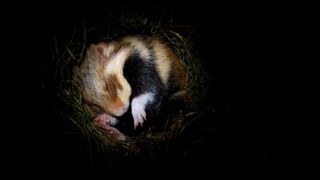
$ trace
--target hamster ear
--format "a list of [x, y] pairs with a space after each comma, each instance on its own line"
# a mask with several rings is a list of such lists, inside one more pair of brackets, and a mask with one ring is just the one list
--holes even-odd
[[88, 47], [87, 52], [89, 54], [99, 55], [98, 56], [104, 55], [104, 50], [107, 46], [107, 44], [105, 43], [100, 43], [96, 45], [94, 44], [92, 44]]

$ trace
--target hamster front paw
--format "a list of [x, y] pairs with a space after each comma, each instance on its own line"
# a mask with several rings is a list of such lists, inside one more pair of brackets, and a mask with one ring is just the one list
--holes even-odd
[[140, 106], [138, 105], [134, 105], [136, 106], [132, 106], [132, 113], [134, 121], [134, 129], [136, 129], [136, 127], [140, 124], [141, 127], [146, 119], [146, 113], [144, 109]]
[[108, 126], [113, 126], [117, 124], [118, 122], [118, 120], [114, 117], [108, 114], [104, 113], [99, 115], [94, 119], [94, 124], [100, 127], [105, 129], [107, 125]]
[[147, 104], [150, 103], [152, 103], [154, 99], [154, 94], [150, 92], [139, 95], [139, 96], [133, 98], [131, 105], [132, 107], [132, 114], [134, 121], [134, 130], [140, 123], [141, 127], [146, 119], [146, 113], [145, 109]]

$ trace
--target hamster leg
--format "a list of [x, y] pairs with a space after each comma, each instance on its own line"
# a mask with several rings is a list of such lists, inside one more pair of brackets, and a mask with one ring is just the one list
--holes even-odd
[[122, 141], [127, 139], [127, 137], [117, 129], [111, 126], [107, 125], [104, 127], [105, 132], [113, 137], [118, 140], [122, 140]]
[[146, 119], [146, 114], [145, 109], [147, 104], [153, 102], [154, 98], [154, 94], [150, 92], [149, 93], [145, 93], [138, 96], [134, 98], [133, 99], [131, 104], [132, 110], [132, 114], [134, 121], [134, 130], [140, 123], [141, 127]]

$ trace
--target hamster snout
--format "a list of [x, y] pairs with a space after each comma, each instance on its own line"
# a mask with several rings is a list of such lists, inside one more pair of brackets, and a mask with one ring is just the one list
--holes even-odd
[[121, 116], [125, 113], [126, 113], [129, 108], [130, 103], [129, 102], [125, 104], [120, 108], [119, 107], [119, 111], [118, 109], [114, 114], [116, 116]]

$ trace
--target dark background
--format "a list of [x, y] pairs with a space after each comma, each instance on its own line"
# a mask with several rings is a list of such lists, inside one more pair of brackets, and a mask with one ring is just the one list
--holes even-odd
[[[263, 177], [269, 174], [280, 164], [275, 164], [275, 149], [271, 142], [274, 129], [269, 126], [270, 115], [266, 114], [267, 103], [273, 90], [268, 81], [270, 74], [265, 73], [268, 69], [268, 55], [265, 42], [271, 42], [273, 30], [268, 27], [263, 7], [259, 5], [234, 4], [226, 5], [202, 3], [181, 3], [174, 4], [168, 1], [154, 1], [140, 3], [106, 2], [101, 3], [84, 3], [70, 4], [50, 2], [38, 7], [31, 7], [18, 12], [22, 15], [15, 21], [10, 21], [8, 26], [9, 30], [17, 40], [9, 40], [9, 57], [14, 57], [17, 61], [9, 61], [8, 66], [14, 67], [12, 73], [19, 77], [7, 81], [8, 92], [15, 94], [16, 102], [20, 102], [9, 106], [10, 111], [9, 116], [14, 118], [15, 131], [10, 130], [13, 138], [9, 140], [9, 150], [18, 162], [12, 164], [13, 168], [21, 170], [32, 177], [46, 178], [68, 178], [91, 179], [112, 176], [140, 178], [144, 176], [153, 177], [167, 177], [169, 173], [173, 173], [179, 177], [214, 175], [245, 175]], [[178, 23], [185, 24], [199, 24], [197, 31], [201, 39], [194, 44], [200, 52], [201, 61], [212, 80], [208, 88], [210, 92], [208, 98], [217, 109], [216, 118], [208, 117], [206, 125], [218, 130], [213, 134], [208, 134], [204, 141], [191, 148], [188, 158], [184, 161], [180, 161], [173, 157], [165, 161], [151, 161], [147, 162], [123, 160], [105, 162], [97, 156], [91, 157], [85, 140], [83, 136], [62, 133], [58, 130], [64, 130], [64, 126], [72, 126], [66, 122], [53, 122], [57, 116], [52, 108], [52, 98], [41, 91], [41, 82], [47, 77], [43, 77], [43, 69], [47, 62], [52, 41], [52, 33], [58, 33], [62, 35], [65, 30], [72, 28], [72, 22], [86, 16], [99, 20], [104, 14], [105, 7], [115, 10], [121, 9], [121, 4], [124, 9], [146, 13], [151, 17], [156, 16], [165, 9], [165, 13], [171, 13]], [[14, 137], [16, 131], [19, 131], [18, 136]], [[12, 14], [19, 11], [12, 10]]]

